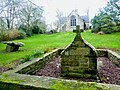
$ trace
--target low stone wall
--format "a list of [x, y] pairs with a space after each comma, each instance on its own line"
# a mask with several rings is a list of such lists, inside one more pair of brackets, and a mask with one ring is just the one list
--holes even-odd
[[61, 49], [57, 49], [53, 51], [44, 55], [43, 57], [38, 59], [38, 58], [26, 63], [23, 65], [19, 66], [19, 69], [15, 71], [18, 73], [23, 74], [34, 74], [36, 71], [45, 66], [46, 63], [51, 61], [53, 59], [58, 55], [59, 55], [59, 54], [61, 51]]
[[106, 49], [96, 49], [97, 53], [97, 57], [107, 57], [108, 53]]
[[117, 54], [117, 53], [110, 50], [108, 50], [108, 57], [113, 63], [119, 67], [120, 67], [120, 55]]
[[118, 85], [106, 84], [91, 82], [82, 82], [74, 80], [67, 80], [55, 78], [49, 77], [35, 76], [22, 74], [14, 73], [5, 73], [1, 75], [0, 76], [0, 90], [75, 90], [79, 89], [80, 90], [88, 88], [86, 89], [90, 90], [88, 89], [92, 90], [120, 90], [119, 87], [120, 89], [120, 86]]
[[97, 56], [100, 57], [104, 57], [104, 56], [109, 58], [113, 63], [119, 67], [120, 67], [120, 55], [117, 54], [117, 53], [110, 50], [102, 49], [96, 49], [97, 53]]
[[[67, 87], [67, 90], [74, 90], [79, 89], [81, 90], [82, 85], [85, 89], [86, 86], [88, 86], [87, 89], [91, 88], [92, 86], [92, 89], [90, 90], [93, 90], [94, 88], [98, 88], [100, 89], [99, 90], [115, 90], [119, 90], [120, 86], [118, 85], [106, 84], [91, 82], [81, 82], [74, 80], [67, 80], [55, 78], [49, 77], [38, 76], [30, 75], [26, 75], [32, 72], [31, 71], [37, 70], [37, 66], [36, 66], [38, 62], [38, 65], [43, 62], [43, 63], [47, 63], [42, 61], [50, 61], [48, 60], [55, 57], [53, 56], [59, 55], [62, 50], [60, 49], [57, 50], [54, 50], [53, 52], [46, 54], [43, 58], [39, 59], [35, 59], [31, 61], [25, 63], [21, 65], [17, 68], [15, 70], [11, 70], [3, 73], [1, 74], [0, 75], [0, 90], [57, 90], [55, 89], [60, 90], [66, 90]], [[18, 73], [17, 73], [15, 72], [20, 72]], [[18, 74], [20, 73], [21, 73], [22, 74]], [[99, 89], [95, 89], [96, 90], [97, 90]]]

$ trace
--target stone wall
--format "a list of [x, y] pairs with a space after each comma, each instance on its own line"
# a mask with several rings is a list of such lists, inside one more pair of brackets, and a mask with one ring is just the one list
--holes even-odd
[[97, 57], [107, 57], [108, 55], [108, 51], [104, 49], [96, 49], [97, 53]]
[[117, 53], [110, 50], [101, 49], [97, 49], [97, 51], [98, 55], [96, 56], [101, 57], [99, 56], [103, 57], [104, 57], [104, 56], [109, 58], [113, 63], [119, 67], [120, 67], [120, 55], [117, 54]]
[[62, 51], [61, 56], [61, 75], [67, 77], [65, 76], [70, 77], [88, 78], [96, 78], [97, 66], [96, 52], [94, 47], [92, 46], [83, 39], [81, 37], [79, 34], [77, 34], [73, 42], [65, 48], [66, 49]]
[[[41, 59], [35, 59], [33, 60], [23, 64], [16, 68], [16, 69], [5, 72], [1, 74], [0, 75], [0, 90], [55, 90], [57, 87], [57, 90], [66, 90], [66, 88], [68, 88], [67, 90], [85, 89], [89, 89], [91, 90], [93, 89], [98, 90], [98, 89], [101, 90], [119, 90], [120, 86], [120, 85], [108, 84], [99, 83], [91, 82], [81, 82], [74, 80], [67, 80], [55, 78], [49, 77], [38, 76], [23, 74], [22, 73], [20, 74], [15, 72], [21, 71], [21, 69], [24, 70], [23, 68], [28, 68], [28, 66], [33, 65], [31, 64], [36, 63]], [[44, 56], [45, 59], [50, 58], [54, 56], [59, 54], [62, 50], [60, 49], [58, 50], [56, 50], [51, 53], [48, 54]], [[35, 69], [33, 68], [35, 67], [31, 68], [31, 69]], [[82, 86], [83, 88], [80, 87]], [[92, 87], [92, 89], [90, 88]], [[89, 87], [86, 87], [87, 86]]]
[[47, 62], [49, 62], [55, 57], [58, 55], [59, 55], [59, 54], [61, 50], [62, 49], [57, 49], [53, 51], [44, 55], [42, 58], [32, 60], [32, 61], [22, 64], [24, 65], [19, 66], [20, 68], [19, 69], [21, 70], [16, 70], [17, 73], [24, 74], [33, 74], [41, 68], [43, 68]]
[[90, 90], [88, 89], [93, 90], [93, 89], [95, 90], [120, 90], [117, 88], [120, 88], [120, 86], [116, 85], [112, 85], [113, 86], [109, 89], [109, 88], [111, 85], [103, 84], [98, 83], [100, 84], [98, 84], [94, 82], [81, 82], [74, 80], [67, 80], [55, 78], [49, 77], [35, 76], [22, 74], [14, 73], [6, 73], [1, 75], [0, 76], [0, 90], [75, 90], [79, 89], [78, 90], [86, 89]]
[[101, 83], [89, 82], [82, 82], [74, 80], [68, 80], [60, 79], [56, 78], [48, 77], [37, 76], [29, 75], [14, 73], [7, 73], [9, 72], [5, 73], [1, 75], [0, 76], [0, 90], [80, 90], [84, 89], [89, 90], [119, 90], [120, 86], [120, 85], [105, 84]]
[[108, 57], [113, 63], [119, 67], [120, 67], [120, 55], [117, 54], [117, 53], [110, 50], [108, 50]]

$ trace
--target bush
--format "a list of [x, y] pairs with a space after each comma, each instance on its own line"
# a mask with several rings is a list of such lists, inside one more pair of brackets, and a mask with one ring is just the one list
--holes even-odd
[[92, 33], [97, 33], [102, 30], [101, 29], [100, 27], [99, 27], [97, 27], [91, 30]]
[[7, 31], [3, 30], [0, 30], [0, 41], [5, 41], [9, 40], [8, 34]]
[[112, 32], [120, 32], [120, 26], [114, 26], [110, 28], [114, 31]]
[[35, 34], [39, 34], [40, 32], [40, 28], [37, 26], [32, 26], [31, 29], [34, 35]]
[[26, 38], [26, 34], [23, 30], [19, 30], [19, 36], [16, 38], [21, 39], [22, 39]]
[[33, 33], [31, 29], [26, 31], [26, 35], [29, 37], [33, 35]]
[[43, 55], [44, 52], [40, 50], [38, 51], [33, 52], [31, 55], [26, 55], [25, 57], [21, 62], [23, 63], [29, 61], [30, 61], [34, 58], [37, 58]]
[[23, 24], [22, 23], [19, 27], [19, 30], [23, 30], [24, 32], [27, 31], [27, 26]]
[[101, 32], [102, 31], [106, 34], [111, 34], [113, 32], [111, 28], [101, 28]]
[[27, 35], [28, 37], [33, 35], [33, 33], [30, 27], [28, 30], [28, 27], [26, 25], [22, 24], [21, 24], [19, 28], [19, 30], [21, 30], [25, 32], [26, 33], [26, 37]]
[[50, 48], [45, 48], [44, 51], [44, 53], [47, 53], [52, 51], [52, 49]]
[[13, 30], [9, 30], [8, 33], [9, 40], [11, 40], [16, 39], [19, 35], [19, 31], [16, 29], [11, 29]]
[[11, 30], [1, 30], [0, 33], [0, 41], [6, 41], [16, 39], [19, 35], [19, 31], [17, 29], [13, 29]]

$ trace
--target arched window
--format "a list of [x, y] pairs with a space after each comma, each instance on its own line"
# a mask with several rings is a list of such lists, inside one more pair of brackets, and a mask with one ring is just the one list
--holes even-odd
[[74, 15], [72, 15], [70, 21], [70, 26], [76, 26], [76, 19]]

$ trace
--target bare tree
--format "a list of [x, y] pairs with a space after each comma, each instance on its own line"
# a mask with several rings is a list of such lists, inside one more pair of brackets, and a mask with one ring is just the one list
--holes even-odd
[[29, 32], [30, 30], [31, 25], [32, 25], [41, 21], [43, 20], [41, 20], [43, 11], [42, 7], [37, 8], [39, 7], [37, 6], [36, 8], [36, 5], [35, 5], [30, 2], [29, 2], [25, 4], [27, 5], [23, 6], [25, 7], [21, 9], [20, 15], [20, 19], [21, 23], [27, 26], [27, 28], [26, 32]]
[[4, 17], [6, 21], [7, 27], [8, 29], [12, 29], [14, 27], [14, 23], [16, 19], [17, 20], [16, 18], [18, 18], [18, 14], [20, 14], [18, 12], [20, 11], [21, 7], [24, 2], [20, 0], [0, 0], [0, 4], [1, 2], [0, 7], [0, 16]]
[[54, 25], [56, 29], [56, 30], [61, 31], [63, 23], [64, 25], [65, 23], [66, 17], [64, 16], [62, 12], [58, 10], [56, 13], [57, 15], [56, 14], [57, 19], [54, 23]]

